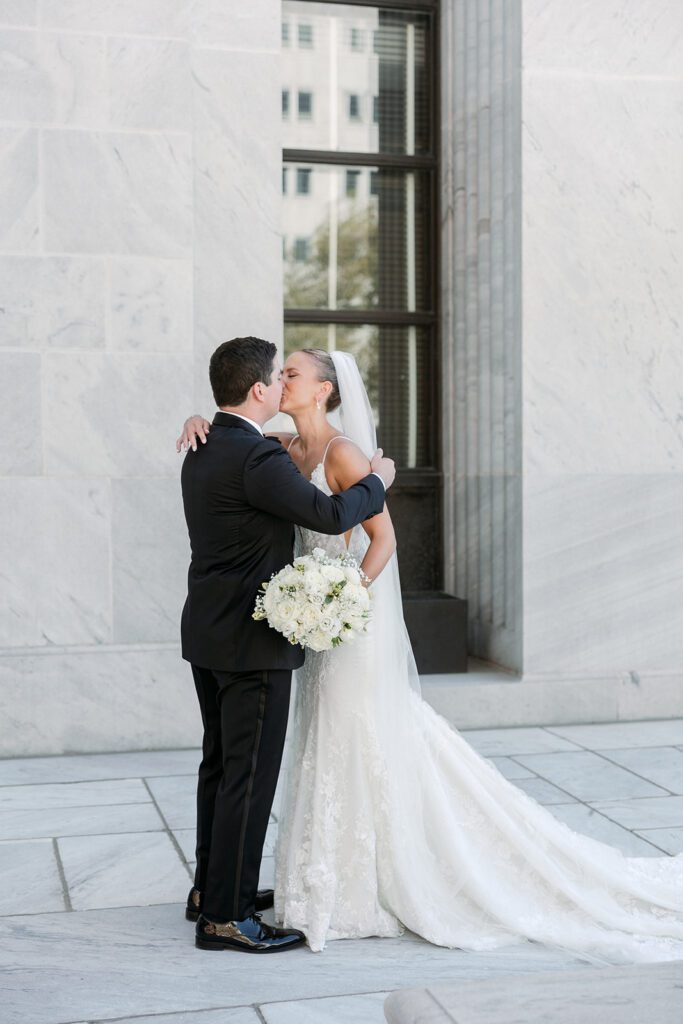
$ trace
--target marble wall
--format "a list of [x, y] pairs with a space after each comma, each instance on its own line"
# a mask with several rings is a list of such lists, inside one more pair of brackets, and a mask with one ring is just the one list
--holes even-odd
[[16, 0], [0, 4], [0, 396], [4, 413], [0, 454], [0, 755], [196, 744], [201, 731], [189, 669], [179, 658], [177, 643], [188, 555], [174, 443], [185, 414], [212, 411], [207, 372], [208, 355], [222, 339], [245, 332], [281, 340], [279, 0], [118, 0]]
[[[461, 130], [447, 147], [444, 212], [453, 241], [445, 240], [445, 268], [455, 279], [454, 308], [446, 325], [461, 408], [456, 408], [450, 546], [454, 580], [472, 605], [472, 652], [498, 662], [534, 685], [562, 684], [562, 714], [580, 720], [612, 714], [621, 717], [680, 714], [683, 677], [683, 429], [680, 265], [683, 261], [683, 206], [677, 172], [683, 161], [683, 7], [675, 2], [524, 0], [504, 5], [486, 0], [447, 3], [448, 48], [462, 56], [444, 84]], [[499, 310], [508, 260], [494, 241], [494, 224], [512, 201], [511, 231], [516, 231], [514, 202], [500, 182], [499, 114], [500, 47], [513, 52], [519, 32], [519, 73], [507, 81], [503, 119], [518, 100], [519, 154], [505, 148], [516, 165], [520, 237], [519, 320], [509, 336]], [[511, 620], [519, 642], [511, 643], [490, 596], [494, 580], [500, 609], [510, 593], [506, 565], [519, 565]], [[491, 460], [513, 485], [513, 505], [492, 504]], [[505, 403], [506, 387], [520, 396], [517, 410]]]

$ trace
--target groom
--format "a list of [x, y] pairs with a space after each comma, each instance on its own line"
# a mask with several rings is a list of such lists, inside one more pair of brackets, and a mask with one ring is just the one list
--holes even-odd
[[198, 772], [196, 869], [194, 885], [189, 895], [186, 916], [197, 921], [195, 944], [204, 950], [234, 948], [262, 954], [292, 948], [306, 939], [301, 931], [272, 927], [262, 922], [257, 911], [273, 905], [272, 890], [257, 892], [262, 851], [279, 771], [287, 723], [292, 669], [302, 666], [305, 651], [252, 615], [259, 586], [293, 559], [293, 523], [322, 533], [339, 534], [384, 510], [385, 489], [394, 481], [394, 464], [379, 452], [373, 457], [370, 474], [345, 492], [329, 497], [304, 478], [278, 441], [263, 436], [263, 425], [278, 413], [283, 383], [275, 344], [251, 336], [225, 342], [212, 354], [209, 374], [218, 409], [205, 445], [185, 457], [181, 474], [184, 508], [191, 546], [188, 595], [182, 614], [182, 657], [190, 661], [204, 725], [203, 756]]

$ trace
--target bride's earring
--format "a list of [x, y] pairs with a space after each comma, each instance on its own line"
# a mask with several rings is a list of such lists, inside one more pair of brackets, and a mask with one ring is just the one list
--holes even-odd
[[316, 398], [316, 406], [319, 411], [321, 407], [320, 402], [318, 398]]

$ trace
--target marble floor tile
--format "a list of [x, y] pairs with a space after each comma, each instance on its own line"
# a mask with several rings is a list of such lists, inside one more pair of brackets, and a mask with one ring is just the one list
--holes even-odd
[[647, 841], [652, 843], [669, 854], [673, 855], [683, 853], [683, 827], [638, 830], [637, 834]]
[[665, 791], [622, 768], [612, 764], [598, 754], [588, 751], [577, 751], [550, 754], [518, 755], [517, 760], [546, 780], [554, 783], [559, 787], [580, 800], [591, 802], [602, 799], [617, 799], [665, 795]]
[[170, 829], [191, 829], [196, 827], [196, 792], [197, 784], [195, 776], [187, 775], [177, 775], [148, 779], [148, 785]]
[[259, 880], [259, 888], [274, 888], [274, 858], [271, 856], [267, 856], [262, 858]]
[[668, 797], [613, 801], [595, 801], [594, 806], [601, 813], [627, 828], [637, 830], [676, 827], [683, 827], [683, 796], [668, 796]]
[[677, 795], [683, 795], [683, 752], [674, 747], [652, 747], [629, 749], [619, 749], [606, 751], [604, 755], [612, 761], [659, 786], [664, 788]]
[[548, 730], [560, 737], [592, 750], [602, 750], [641, 747], [658, 747], [672, 745], [683, 745], [683, 719], [672, 719], [566, 726], [549, 726]]
[[19, 758], [0, 760], [0, 786], [25, 784], [92, 781], [111, 779], [138, 778], [162, 775], [196, 774], [202, 752], [196, 748], [187, 750], [147, 751], [124, 753], [64, 755], [43, 757]]
[[65, 911], [64, 896], [52, 840], [41, 840], [10, 842], [0, 842], [0, 877], [2, 881], [0, 888], [0, 915], [42, 913], [48, 911]]
[[136, 833], [132, 834], [64, 838], [57, 841], [72, 904], [75, 909], [140, 906], [184, 901], [187, 896], [189, 875], [167, 833]]
[[513, 758], [505, 756], [496, 756], [488, 758], [506, 779], [513, 780], [527, 778], [534, 778], [535, 776], [532, 771], [517, 763]]
[[388, 991], [345, 996], [334, 996], [325, 998], [261, 1005], [260, 1010], [267, 1024], [385, 1024], [384, 1004]]
[[151, 798], [146, 788], [140, 779], [124, 779], [126, 780], [21, 785], [0, 787], [0, 814], [14, 810], [35, 810], [90, 806], [141, 803], [150, 802]]
[[1, 811], [0, 816], [0, 839], [24, 839], [46, 837], [77, 836], [131, 832], [151, 832], [163, 830], [164, 824], [152, 801], [148, 803], [42, 809]]
[[661, 850], [645, 841], [648, 835], [643, 834], [644, 838], [640, 838], [627, 829], [622, 827], [593, 808], [581, 803], [550, 806], [549, 808], [554, 816], [566, 824], [575, 831], [615, 847], [627, 856], [662, 856]]
[[164, 1014], [138, 1017], [117, 1018], [116, 1024], [262, 1024], [262, 1019], [253, 1007], [237, 1007]]
[[196, 831], [193, 827], [186, 829], [177, 829], [173, 830], [173, 834], [181, 849], [186, 861], [194, 861], [195, 856], [196, 836]]
[[523, 790], [532, 797], [539, 803], [544, 805], [563, 804], [575, 802], [574, 798], [569, 794], [543, 779], [539, 778], [530, 778], [526, 779], [517, 779], [513, 780], [516, 786]]
[[318, 955], [303, 947], [281, 956], [270, 956], [265, 967], [260, 957], [210, 954], [194, 947], [192, 928], [180, 913], [186, 892], [184, 887], [180, 904], [3, 918], [0, 922], [0, 969], [5, 968], [2, 1003], [6, 1024], [48, 1024], [184, 1012], [221, 1007], [237, 1007], [388, 990], [442, 983], [445, 977], [454, 982], [531, 971], [553, 971], [582, 968], [579, 959], [529, 943], [487, 953], [469, 953], [435, 947], [407, 933], [401, 939], [370, 939], [332, 942]]
[[263, 856], [270, 856], [274, 855], [278, 824], [272, 823], [268, 825], [266, 835], [263, 851]]
[[535, 727], [520, 727], [516, 728], [470, 730], [462, 731], [463, 738], [483, 756], [504, 755], [533, 754], [577, 750], [576, 744], [543, 728]]

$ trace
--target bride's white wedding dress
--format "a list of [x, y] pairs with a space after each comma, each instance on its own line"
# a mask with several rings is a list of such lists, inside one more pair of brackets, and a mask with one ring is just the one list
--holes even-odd
[[[373, 616], [369, 632], [329, 652], [307, 651], [305, 665], [297, 671], [275, 863], [275, 920], [305, 931], [311, 950], [322, 950], [327, 940], [371, 936], [398, 936], [406, 927], [434, 944], [468, 950], [489, 950], [529, 940], [584, 955], [603, 964], [683, 959], [683, 857], [628, 858], [615, 848], [573, 831], [506, 778], [426, 703], [408, 677], [416, 672], [402, 613], [394, 558], [373, 584]], [[296, 527], [296, 555], [320, 546], [332, 555], [346, 550], [345, 536], [326, 536]], [[370, 542], [361, 525], [353, 529], [348, 549], [360, 562]], [[323, 462], [313, 472], [311, 482], [330, 495]]]

